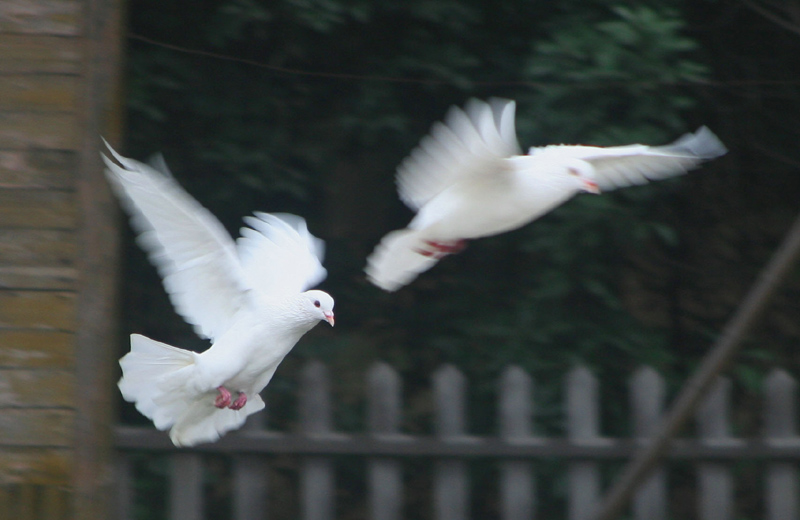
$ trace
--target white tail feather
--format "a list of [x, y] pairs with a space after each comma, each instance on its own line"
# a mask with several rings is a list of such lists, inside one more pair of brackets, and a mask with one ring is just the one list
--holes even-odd
[[416, 230], [404, 229], [389, 233], [381, 241], [368, 259], [368, 264], [365, 270], [370, 281], [379, 287], [387, 291], [395, 291], [414, 280], [419, 274], [431, 268], [438, 262], [438, 257], [422, 255], [418, 251], [421, 245], [421, 240]]
[[163, 430], [171, 428], [170, 437], [177, 446], [191, 446], [198, 443], [215, 441], [228, 431], [238, 428], [245, 422], [247, 416], [264, 408], [263, 400], [257, 395], [248, 395], [248, 402], [241, 410], [219, 409], [214, 406], [215, 392], [198, 393], [191, 382], [195, 374], [195, 363], [199, 354], [155, 341], [134, 333], [131, 337], [131, 351], [120, 360], [123, 375], [118, 384], [124, 399], [134, 403], [141, 413], [152, 420], [158, 429]]

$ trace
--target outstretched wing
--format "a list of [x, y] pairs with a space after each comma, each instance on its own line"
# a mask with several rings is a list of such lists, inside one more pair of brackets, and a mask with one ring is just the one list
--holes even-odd
[[161, 275], [164, 286], [176, 310], [201, 336], [212, 339], [218, 336], [227, 329], [233, 316], [240, 307], [246, 285], [232, 238], [217, 219], [186, 192], [170, 177], [145, 164], [121, 156], [106, 143], [109, 150], [121, 167], [102, 154], [106, 166], [106, 176], [131, 217], [131, 225], [138, 234], [137, 240]]
[[494, 174], [509, 167], [503, 160], [520, 152], [515, 132], [514, 122], [515, 102], [507, 100], [493, 99], [488, 103], [474, 99], [468, 102], [463, 110], [452, 106], [442, 123], [438, 122], [433, 125], [430, 132], [399, 166], [396, 177], [400, 199], [413, 210], [418, 211], [423, 205], [455, 182], [473, 176]]
[[250, 216], [243, 218], [250, 227], [240, 228], [241, 237], [237, 241], [237, 250], [248, 285], [266, 294], [279, 296], [299, 293], [321, 282], [327, 273], [321, 262], [324, 256], [324, 242], [310, 234], [303, 218], [289, 214], [269, 214], [256, 212], [254, 217]]
[[554, 146], [541, 149], [545, 153], [549, 150], [572, 149], [571, 156], [585, 160], [595, 167], [596, 181], [602, 192], [632, 185], [637, 185], [682, 174], [697, 167], [703, 162], [723, 155], [728, 151], [715, 134], [704, 126], [693, 133], [686, 134], [671, 144], [660, 146], [634, 145], [604, 148], [585, 146]]

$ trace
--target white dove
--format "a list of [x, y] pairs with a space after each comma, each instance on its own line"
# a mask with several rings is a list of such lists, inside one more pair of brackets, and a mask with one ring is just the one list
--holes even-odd
[[139, 233], [138, 241], [158, 270], [175, 309], [201, 335], [214, 343], [201, 354], [181, 349], [135, 334], [131, 335], [131, 351], [120, 360], [123, 375], [118, 384], [124, 398], [162, 430], [170, 429], [170, 438], [177, 447], [213, 441], [244, 423], [247, 416], [265, 408], [259, 392], [267, 385], [281, 361], [302, 336], [322, 320], [334, 325], [333, 298], [321, 290], [303, 290], [324, 280], [327, 271], [321, 265], [324, 243], [310, 234], [302, 217], [259, 213], [244, 219], [250, 227], [241, 228], [241, 236], [235, 243], [220, 222], [177, 184], [163, 165], [159, 170], [119, 155], [105, 143], [122, 168], [103, 155], [107, 177], [131, 217], [132, 227]]
[[493, 98], [489, 103], [471, 99], [463, 110], [452, 106], [442, 123], [435, 123], [430, 132], [399, 166], [396, 178], [400, 200], [417, 213], [406, 228], [388, 233], [369, 257], [365, 270], [370, 281], [384, 290], [394, 291], [409, 283], [445, 256], [463, 250], [467, 240], [498, 234], [518, 228], [545, 214], [582, 191], [594, 193], [682, 174], [705, 161], [722, 155], [728, 151], [711, 131], [703, 127], [693, 134], [687, 134], [669, 145], [654, 147], [639, 144], [613, 147], [553, 145], [530, 149], [528, 155], [520, 155], [514, 124], [515, 102]]

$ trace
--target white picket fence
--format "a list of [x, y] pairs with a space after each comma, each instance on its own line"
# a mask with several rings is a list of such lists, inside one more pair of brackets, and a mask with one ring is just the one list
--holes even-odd
[[[130, 456], [137, 451], [156, 452], [170, 459], [169, 496], [169, 520], [212, 520], [205, 514], [203, 489], [204, 459], [209, 456], [228, 455], [231, 466], [232, 511], [223, 518], [241, 520], [263, 520], [271, 517], [270, 484], [267, 477], [268, 455], [291, 454], [301, 458], [299, 483], [299, 517], [303, 520], [334, 520], [337, 490], [333, 457], [356, 457], [367, 462], [366, 509], [369, 520], [398, 520], [402, 518], [430, 518], [434, 520], [466, 520], [471, 518], [469, 461], [478, 458], [497, 461], [500, 479], [497, 483], [499, 517], [504, 520], [543, 519], [589, 520], [602, 495], [601, 465], [626, 461], [653, 434], [666, 403], [664, 380], [650, 367], [639, 368], [629, 380], [629, 400], [634, 438], [611, 438], [601, 435], [598, 381], [590, 371], [580, 366], [566, 374], [564, 411], [566, 430], [565, 438], [541, 437], [534, 433], [533, 380], [519, 367], [506, 368], [498, 384], [498, 430], [496, 436], [474, 436], [467, 431], [466, 379], [454, 366], [444, 366], [433, 375], [434, 435], [413, 437], [400, 431], [402, 412], [400, 377], [390, 366], [378, 362], [366, 374], [367, 432], [351, 435], [334, 431], [329, 370], [320, 362], [311, 362], [303, 369], [299, 405], [301, 431], [288, 433], [261, 429], [257, 419], [219, 442], [190, 449], [174, 449], [165, 433], [143, 428], [117, 427], [116, 437], [119, 455], [119, 520], [131, 520], [134, 505], [149, 498], [134, 496], [132, 482], [134, 476]], [[734, 464], [744, 460], [763, 462], [763, 510], [755, 517], [770, 520], [800, 520], [800, 491], [797, 468], [800, 457], [800, 441], [796, 428], [796, 382], [785, 371], [775, 370], [765, 381], [763, 407], [763, 434], [755, 438], [731, 437], [729, 422], [731, 384], [721, 378], [696, 415], [696, 437], [674, 440], [665, 463], [640, 487], [630, 507], [630, 517], [636, 520], [665, 520], [673, 517], [674, 501], [668, 483], [671, 461], [690, 462], [696, 477], [695, 519], [702, 520], [732, 520], [742, 517], [735, 509]], [[430, 459], [432, 475], [431, 511], [410, 511], [404, 504], [404, 462], [408, 457]], [[550, 484], [537, 478], [537, 460], [562, 460], [569, 488], [564, 511], [547, 511], [546, 517], [538, 507], [536, 494]]]

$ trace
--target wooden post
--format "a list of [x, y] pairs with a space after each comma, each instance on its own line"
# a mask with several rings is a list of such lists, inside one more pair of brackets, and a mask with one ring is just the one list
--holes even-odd
[[[311, 436], [329, 433], [332, 429], [332, 413], [330, 399], [330, 388], [328, 370], [320, 361], [311, 361], [304, 368], [302, 376], [301, 407], [301, 420], [302, 434]], [[306, 520], [333, 520], [334, 476], [332, 461], [328, 457], [310, 456], [304, 459], [302, 464], [301, 487], [301, 519]]]
[[[699, 495], [699, 508], [698, 517], [704, 520], [733, 520], [733, 483], [730, 471], [726, 464], [717, 462], [703, 462], [698, 465]], [[716, 383], [698, 408], [696, 418], [701, 439], [705, 443], [711, 444], [723, 442], [730, 438], [728, 416], [731, 382], [726, 378], [718, 378]]]
[[136, 499], [134, 488], [134, 484], [133, 465], [130, 456], [125, 452], [119, 452], [116, 458], [116, 478], [115, 511], [116, 513], [115, 520], [134, 520], [133, 512]]
[[[654, 435], [660, 422], [665, 400], [665, 387], [663, 379], [652, 367], [642, 367], [636, 371], [630, 381], [629, 392], [634, 425], [634, 435], [638, 441], [648, 442]], [[664, 520], [667, 516], [667, 482], [664, 467], [658, 467], [653, 472], [634, 494], [633, 503], [633, 515], [635, 520]]]
[[170, 494], [170, 520], [200, 520], [204, 519], [203, 482], [203, 465], [202, 456], [196, 453], [181, 451], [171, 455]]
[[[586, 367], [576, 367], [569, 372], [566, 379], [567, 409], [567, 428], [570, 441], [577, 444], [591, 443], [599, 439], [599, 416], [597, 380]], [[600, 480], [598, 464], [594, 462], [580, 461], [570, 463], [568, 468], [570, 490], [568, 508], [568, 520], [586, 520], [597, 505], [600, 495]]]
[[[395, 370], [385, 363], [376, 363], [370, 368], [367, 378], [368, 404], [368, 422], [370, 434], [377, 436], [398, 435], [401, 410], [401, 381]], [[402, 516], [402, 475], [400, 462], [394, 459], [382, 458], [372, 458], [368, 462], [370, 520], [400, 520]]]
[[[234, 455], [232, 463], [234, 504], [234, 519], [239, 520], [267, 520], [269, 516], [268, 511], [268, 469], [266, 457], [260, 455], [247, 453]], [[265, 409], [260, 412], [249, 416], [242, 430], [265, 430], [267, 415]]]
[[83, 38], [87, 52], [83, 79], [82, 100], [77, 116], [82, 119], [78, 185], [78, 204], [80, 212], [79, 271], [81, 275], [78, 292], [78, 323], [76, 339], [76, 398], [74, 476], [74, 511], [76, 519], [105, 520], [113, 515], [114, 479], [114, 451], [112, 429], [116, 396], [115, 380], [115, 323], [117, 290], [118, 244], [117, 206], [102, 174], [102, 167], [98, 153], [99, 135], [104, 134], [112, 140], [118, 139], [120, 111], [117, 84], [121, 31], [122, 3], [118, 0], [84, 0]]
[[[463, 374], [451, 365], [446, 365], [437, 371], [433, 376], [436, 412], [435, 425], [436, 435], [445, 442], [456, 440], [465, 434], [465, 397], [466, 383]], [[434, 487], [435, 520], [467, 520], [469, 516], [469, 482], [466, 463], [462, 460], [449, 459], [437, 461], [435, 466]]]
[[[500, 435], [503, 440], [510, 443], [527, 439], [532, 435], [533, 402], [532, 401], [533, 383], [529, 375], [520, 368], [512, 365], [503, 372], [500, 383], [500, 398], [499, 405]], [[527, 461], [511, 460], [501, 463], [500, 501], [503, 520], [529, 520], [533, 518], [536, 505], [536, 482], [531, 463]]]
[[[767, 378], [765, 384], [764, 433], [764, 441], [768, 443], [797, 442], [797, 382], [785, 371], [776, 369]], [[782, 462], [772, 462], [767, 465], [765, 483], [766, 520], [797, 520], [800, 516], [800, 490], [796, 463]]]

